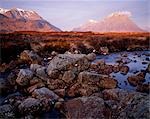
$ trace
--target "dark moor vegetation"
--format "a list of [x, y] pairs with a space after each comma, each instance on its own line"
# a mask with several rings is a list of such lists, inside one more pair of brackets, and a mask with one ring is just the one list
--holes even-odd
[[48, 52], [55, 51], [60, 52], [58, 53], [63, 53], [68, 50], [78, 49], [81, 53], [87, 53], [92, 52], [93, 48], [94, 49], [99, 53], [100, 46], [101, 47], [107, 47], [109, 50], [109, 52], [113, 52], [129, 50], [144, 50], [149, 48], [149, 40], [150, 36], [149, 33], [102, 33], [82, 32], [49, 32], [45, 33], [39, 32], [15, 32], [13, 33], [1, 33], [0, 36], [1, 57], [1, 62], [7, 62], [11, 60], [11, 59], [15, 57], [19, 54], [25, 49], [31, 49], [44, 55], [48, 54]]

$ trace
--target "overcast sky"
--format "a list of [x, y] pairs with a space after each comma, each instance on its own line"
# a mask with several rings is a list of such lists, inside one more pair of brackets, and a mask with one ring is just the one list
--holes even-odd
[[150, 18], [150, 8], [149, 4], [150, 4], [149, 0], [0, 0], [0, 7], [5, 8], [13, 8], [15, 7], [24, 9], [29, 10], [33, 10], [35, 11], [41, 16], [52, 24], [58, 27], [63, 30], [70, 30], [73, 28], [85, 23], [86, 22], [91, 19], [96, 20], [100, 20], [104, 18], [106, 16], [114, 12], [123, 11], [127, 11], [131, 12], [132, 16], [131, 17], [136, 23], [139, 26], [143, 28], [148, 27], [150, 27], [150, 22], [149, 24]]

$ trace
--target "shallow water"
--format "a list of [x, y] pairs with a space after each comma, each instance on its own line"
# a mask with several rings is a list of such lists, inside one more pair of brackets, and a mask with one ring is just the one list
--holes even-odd
[[[129, 68], [129, 73], [128, 71], [127, 75], [124, 75], [119, 72], [117, 73], [111, 73], [110, 76], [115, 78], [118, 82], [118, 87], [122, 89], [131, 90], [135, 90], [136, 87], [131, 86], [128, 82], [127, 80], [128, 76], [135, 75], [136, 75], [136, 73], [141, 71], [146, 70], [146, 69], [148, 65], [149, 62], [150, 64], [150, 57], [147, 55], [145, 54], [149, 54], [150, 56], [150, 51], [135, 51], [133, 52], [126, 52], [112, 53], [108, 55], [101, 55], [97, 56], [96, 60], [94, 62], [98, 61], [99, 60], [105, 60], [106, 64], [115, 65], [117, 65], [116, 60], [120, 58], [122, 58], [124, 62], [125, 61], [128, 63], [124, 65], [127, 65]], [[150, 83], [150, 74], [146, 72], [145, 81], [144, 83]], [[123, 54], [127, 54], [127, 57], [124, 57], [120, 55]], [[143, 65], [142, 62], [145, 62]]]

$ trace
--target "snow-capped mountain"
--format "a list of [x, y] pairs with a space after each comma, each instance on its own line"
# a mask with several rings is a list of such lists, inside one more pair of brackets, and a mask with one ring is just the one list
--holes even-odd
[[49, 23], [45, 20], [39, 15], [34, 11], [29, 10], [25, 10], [18, 8], [6, 9], [0, 8], [0, 31], [6, 32], [9, 31], [40, 31], [44, 32], [57, 31], [61, 31], [60, 29], [56, 27]]
[[102, 20], [98, 21], [93, 20], [89, 20], [86, 24], [79, 26], [81, 27], [75, 28], [74, 27], [73, 31], [85, 31], [102, 32], [141, 32], [145, 31], [143, 30], [136, 25], [132, 20], [131, 17], [131, 13], [129, 12], [116, 12], [114, 13], [113, 13], [109, 15]]

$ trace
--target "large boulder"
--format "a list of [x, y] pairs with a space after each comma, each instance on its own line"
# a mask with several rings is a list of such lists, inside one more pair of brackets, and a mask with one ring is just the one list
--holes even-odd
[[105, 119], [104, 112], [105, 109], [104, 100], [98, 97], [92, 96], [88, 97], [82, 97], [73, 99], [66, 102], [65, 105], [66, 117], [69, 119], [73, 118], [76, 119], [82, 119], [80, 118], [87, 119], [97, 119], [95, 118], [99, 119], [97, 118], [101, 119]]
[[49, 77], [53, 78], [57, 78], [56, 75], [57, 75], [58, 77], [60, 72], [58, 71], [65, 71], [72, 70], [76, 72], [78, 72], [88, 69], [90, 65], [90, 61], [87, 59], [86, 55], [82, 54], [60, 54], [56, 56], [49, 62], [49, 65], [47, 69], [47, 74], [48, 72]]
[[33, 72], [31, 70], [27, 69], [20, 69], [20, 71], [16, 80], [16, 81], [19, 85], [24, 86], [28, 85], [30, 80], [33, 78]]
[[108, 89], [103, 91], [103, 98], [108, 101], [105, 102], [111, 102], [111, 105], [110, 103], [108, 104], [110, 108], [112, 111], [112, 117], [114, 117], [116, 119], [131, 119], [129, 118], [136, 119], [148, 119], [149, 117], [149, 95], [136, 92], [132, 91], [127, 91], [120, 89]]

